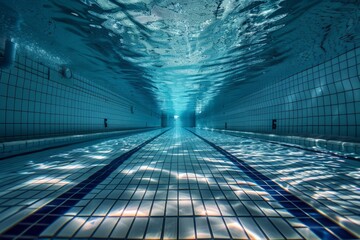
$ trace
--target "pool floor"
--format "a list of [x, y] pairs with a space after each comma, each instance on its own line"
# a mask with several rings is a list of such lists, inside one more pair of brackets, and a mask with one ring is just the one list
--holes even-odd
[[175, 128], [148, 132], [116, 139], [89, 142], [7, 159], [0, 162], [0, 239], [109, 239], [325, 239], [356, 239], [360, 237], [360, 162], [283, 146], [254, 139], [237, 137], [203, 130]]

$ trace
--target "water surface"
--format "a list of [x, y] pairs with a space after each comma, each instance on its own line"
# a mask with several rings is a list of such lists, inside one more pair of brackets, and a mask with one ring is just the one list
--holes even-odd
[[0, 0], [1, 37], [15, 37], [23, 51], [31, 52], [35, 56], [52, 63], [69, 65], [74, 70], [97, 82], [125, 95], [141, 96], [148, 101], [155, 101], [162, 110], [179, 114], [185, 110], [202, 112], [210, 102], [223, 98], [241, 97], [275, 81], [327, 59], [352, 47], [359, 42], [359, 25], [360, 7], [358, 1], [321, 1], [315, 0], [305, 1], [283, 0], [259, 1], [217, 0], [184, 0], [180, 1], [160, 0], [110, 0], [36, 1], [19, 0], [15, 1]]

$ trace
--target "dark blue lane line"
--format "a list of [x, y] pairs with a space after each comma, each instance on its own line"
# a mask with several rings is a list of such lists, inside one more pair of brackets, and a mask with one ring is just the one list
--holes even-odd
[[78, 203], [79, 201], [112, 173], [126, 160], [130, 158], [135, 153], [154, 140], [169, 130], [165, 130], [165, 131], [146, 141], [115, 159], [105, 166], [81, 182], [59, 196], [10, 228], [0, 235], [0, 239], [15, 239], [13, 238], [35, 239], [49, 226]]
[[319, 213], [311, 206], [291, 193], [285, 190], [272, 180], [256, 170], [244, 161], [236, 157], [222, 148], [213, 143], [192, 131], [188, 129], [187, 130], [214, 148], [237, 166], [259, 186], [261, 187], [283, 206], [285, 207], [287, 211], [296, 217], [321, 239], [358, 239], [356, 236], [344, 229], [335, 222]]

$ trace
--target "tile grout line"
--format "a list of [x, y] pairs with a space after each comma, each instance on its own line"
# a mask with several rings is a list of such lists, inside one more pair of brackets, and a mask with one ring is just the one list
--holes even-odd
[[187, 130], [211, 146], [241, 169], [247, 175], [252, 179], [282, 205], [292, 214], [297, 217], [300, 221], [311, 229], [315, 234], [321, 238], [332, 239], [357, 239], [357, 237], [326, 217], [317, 212], [313, 207], [291, 193], [285, 190], [272, 180], [256, 170], [244, 161], [236, 157], [222, 148], [192, 131], [188, 129]]
[[[37, 210], [3, 232], [0, 236], [1, 239], [8, 239], [21, 238], [33, 239], [38, 237], [43, 231], [74, 206], [85, 196], [119, 167], [123, 162], [131, 157], [135, 153], [151, 142], [165, 133], [170, 130], [166, 130], [151, 138], [134, 148], [124, 153], [113, 160], [108, 164], [94, 173], [86, 179], [76, 185]], [[49, 216], [49, 214], [56, 215], [54, 216]]]

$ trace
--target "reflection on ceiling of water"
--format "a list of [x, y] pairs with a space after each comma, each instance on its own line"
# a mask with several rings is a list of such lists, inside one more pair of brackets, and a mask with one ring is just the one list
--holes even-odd
[[237, 0], [184, 0], [180, 1], [164, 0], [96, 0], [56, 1], [0, 0], [1, 8], [0, 38], [14, 37], [23, 51], [27, 51], [42, 59], [59, 64], [67, 64], [77, 71], [105, 86], [123, 93], [139, 94], [148, 101], [154, 100], [162, 110], [178, 114], [185, 110], [202, 110], [213, 100], [226, 93], [228, 98], [234, 95], [238, 96], [275, 81], [278, 73], [289, 74], [316, 63], [353, 46], [359, 39], [359, 6], [356, 1], [326, 1], [312, 0], [308, 1], [280, 0], [265, 1]]

